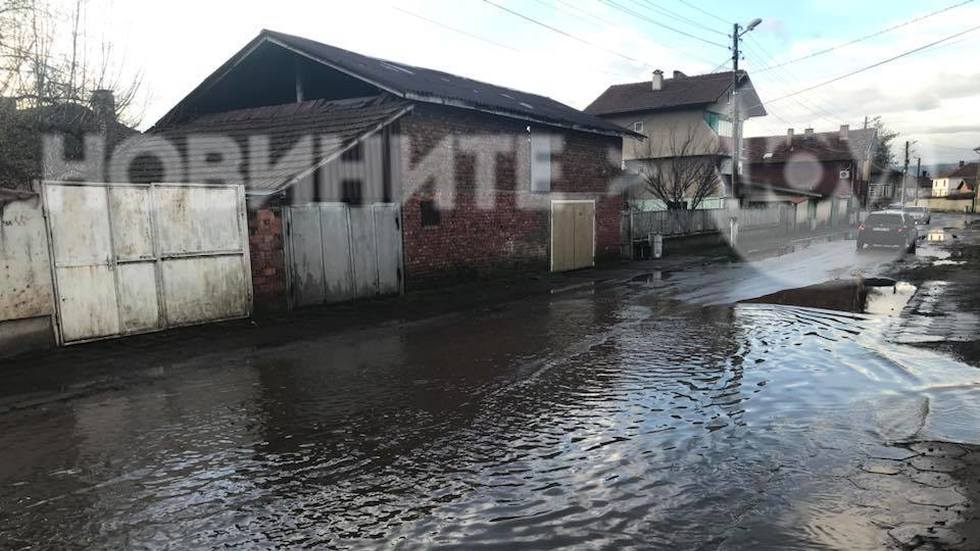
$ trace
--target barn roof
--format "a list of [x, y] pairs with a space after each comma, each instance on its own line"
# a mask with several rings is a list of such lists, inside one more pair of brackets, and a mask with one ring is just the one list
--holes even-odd
[[273, 44], [330, 68], [361, 80], [393, 95], [408, 100], [447, 105], [587, 132], [619, 136], [633, 132], [547, 97], [486, 83], [440, 71], [405, 64], [364, 55], [301, 37], [264, 29], [258, 36], [176, 106], [157, 125], [166, 125], [183, 104], [206, 91], [213, 82], [219, 80], [260, 45]]

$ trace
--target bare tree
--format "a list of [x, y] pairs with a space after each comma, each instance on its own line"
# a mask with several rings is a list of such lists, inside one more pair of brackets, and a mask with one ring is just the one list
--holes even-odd
[[667, 209], [674, 212], [698, 209], [704, 199], [722, 190], [718, 167], [721, 153], [717, 136], [705, 134], [694, 125], [685, 130], [670, 129], [664, 134], [653, 134], [647, 142], [647, 158], [638, 161], [636, 168], [644, 190], [664, 203]]
[[138, 115], [132, 111], [143, 80], [140, 74], [128, 75], [117, 59], [112, 44], [107, 42], [90, 43], [84, 28], [86, 0], [75, 0], [69, 8], [55, 7], [47, 0], [0, 0], [0, 96], [14, 98], [21, 108], [33, 108], [72, 103], [86, 104], [94, 90], [112, 90], [115, 97], [116, 115], [128, 125], [138, 124]]

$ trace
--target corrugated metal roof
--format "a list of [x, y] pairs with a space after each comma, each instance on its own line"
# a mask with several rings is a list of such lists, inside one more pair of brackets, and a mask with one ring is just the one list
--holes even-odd
[[[187, 146], [190, 138], [203, 151], [220, 158], [221, 162], [200, 162], [193, 174], [183, 174], [181, 179], [203, 183], [216, 181], [244, 184], [249, 192], [259, 194], [280, 190], [321, 164], [336, 157], [355, 142], [397, 119], [411, 108], [411, 103], [386, 95], [333, 101], [321, 100], [253, 108], [203, 115], [174, 126], [153, 129], [138, 142], [126, 143], [128, 148], [148, 148], [156, 159], [133, 163], [128, 174], [135, 181], [158, 182], [165, 178], [172, 181], [172, 176], [164, 174], [163, 167], [174, 160], [183, 163], [187, 160]], [[263, 158], [268, 161], [268, 170], [258, 171], [258, 167], [249, 167], [250, 157]], [[174, 148], [154, 144], [145, 140], [155, 140], [164, 137]], [[229, 167], [225, 160], [238, 158], [242, 158], [237, 167]], [[257, 151], [260, 141], [268, 144], [268, 150]], [[126, 153], [123, 148], [117, 155]]]

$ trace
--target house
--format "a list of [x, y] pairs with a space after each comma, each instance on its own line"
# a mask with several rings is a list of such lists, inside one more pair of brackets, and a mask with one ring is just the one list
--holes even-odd
[[799, 205], [805, 203], [807, 211], [804, 218], [814, 220], [816, 225], [835, 222], [843, 215], [851, 198], [867, 198], [871, 184], [872, 159], [876, 145], [876, 131], [872, 129], [851, 130], [848, 125], [843, 125], [835, 132], [817, 132], [807, 127], [801, 135], [789, 128], [785, 135], [745, 138], [743, 149], [747, 164], [743, 174], [749, 204], [757, 202], [785, 201]]
[[[734, 132], [731, 98], [735, 77], [732, 71], [690, 76], [675, 70], [672, 78], [664, 78], [662, 70], [653, 71], [651, 80], [610, 86], [584, 110], [589, 113], [643, 135], [646, 139], [625, 137], [623, 148], [624, 167], [629, 171], [639, 173], [647, 171], [669, 158], [703, 156], [719, 168], [724, 179], [730, 182], [731, 168], [730, 158], [731, 142]], [[738, 95], [740, 102], [740, 127], [745, 119], [767, 115], [746, 71], [738, 72]], [[641, 189], [633, 189], [632, 201], [642, 207], [657, 207], [657, 200]], [[730, 183], [718, 188], [702, 205], [721, 206], [722, 198], [730, 193]]]
[[362, 55], [301, 37], [264, 30], [160, 119], [147, 134], [155, 146], [137, 146], [130, 159], [146, 153], [155, 160], [132, 163], [128, 177], [138, 181], [218, 181], [243, 183], [248, 200], [248, 222], [255, 307], [262, 309], [318, 304], [524, 270], [563, 270], [584, 267], [619, 255], [621, 195], [609, 192], [620, 171], [623, 135], [638, 135], [610, 122], [547, 98], [442, 72]]
[[932, 180], [932, 197], [943, 197], [966, 194], [974, 192], [976, 188], [978, 169], [977, 162], [966, 163], [960, 160], [958, 167]]

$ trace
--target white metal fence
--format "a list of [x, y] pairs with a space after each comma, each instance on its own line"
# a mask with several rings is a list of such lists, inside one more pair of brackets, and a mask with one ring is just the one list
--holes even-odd
[[688, 235], [729, 230], [731, 218], [736, 218], [741, 229], [748, 229], [768, 227], [791, 226], [795, 221], [795, 208], [787, 205], [763, 208], [687, 210], [643, 211], [629, 213], [632, 239], [647, 239], [649, 235], [658, 234], [666, 236]]

